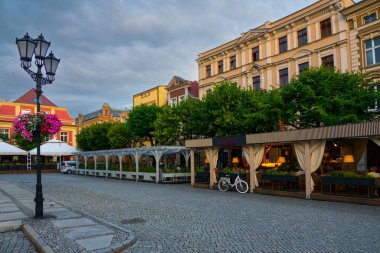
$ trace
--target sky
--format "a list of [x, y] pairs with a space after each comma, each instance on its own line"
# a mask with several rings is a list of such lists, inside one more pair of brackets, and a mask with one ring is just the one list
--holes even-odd
[[[43, 86], [43, 93], [58, 106], [68, 108], [70, 115], [76, 118], [79, 113], [85, 114], [100, 109], [103, 103], [107, 103], [113, 108], [118, 109], [131, 108], [133, 104], [133, 95], [160, 85], [167, 85], [174, 75], [193, 81], [198, 79], [197, 55], [239, 37], [243, 33], [262, 24], [266, 21], [275, 21], [311, 4], [318, 0], [100, 0], [0, 0], [0, 101], [8, 100], [13, 101], [34, 87], [35, 83], [21, 67], [15, 38], [21, 38], [28, 32], [33, 39], [42, 33], [47, 41], [51, 41], [50, 50], [61, 60], [56, 73], [56, 80], [51, 84]], [[36, 71], [36, 67], [33, 63], [31, 70]]]

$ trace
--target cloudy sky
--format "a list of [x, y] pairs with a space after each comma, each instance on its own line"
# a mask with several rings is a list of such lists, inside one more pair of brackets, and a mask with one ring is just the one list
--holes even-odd
[[198, 78], [196, 59], [198, 54], [238, 37], [243, 32], [260, 25], [267, 21], [275, 21], [318, 0], [134, 0], [63, 0], [59, 1], [43, 0], [0, 0], [0, 99], [14, 100], [35, 86], [31, 78], [21, 69], [15, 39], [23, 37], [27, 31], [33, 38], [42, 33], [51, 44], [50, 48], [61, 61], [56, 74], [56, 79], [54, 83], [43, 87], [44, 94], [59, 106], [67, 107], [72, 117], [77, 117], [78, 113], [87, 113], [99, 109], [106, 101], [113, 108], [132, 107], [133, 95], [158, 85], [167, 85], [174, 74], [191, 81]]

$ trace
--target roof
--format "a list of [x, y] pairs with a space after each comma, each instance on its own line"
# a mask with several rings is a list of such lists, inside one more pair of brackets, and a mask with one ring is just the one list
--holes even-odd
[[[83, 114], [83, 122], [93, 119], [97, 118], [100, 115], [98, 114], [102, 114], [103, 110], [104, 109], [100, 109], [86, 114]], [[113, 116], [114, 117], [119, 117], [121, 113], [126, 112], [127, 112], [127, 110], [115, 109], [110, 108], [110, 112]], [[75, 120], [76, 124], [79, 123], [79, 118], [78, 116]]]
[[[27, 92], [23, 95], [14, 101], [16, 103], [35, 104], [36, 104], [36, 99], [35, 88], [33, 88]], [[40, 104], [46, 106], [59, 107], [56, 105], [50, 100], [45, 96], [43, 94], [41, 95]]]
[[368, 138], [378, 136], [380, 136], [380, 121], [375, 121], [371, 122], [367, 122], [352, 124], [330, 126], [306, 129], [261, 133], [238, 136], [229, 136], [223, 137], [192, 140], [186, 140], [185, 146], [189, 148], [201, 147], [224, 146], [240, 146], [248, 144], [276, 143], [285, 142], [292, 143], [293, 142], [315, 140], [341, 139], [356, 138]]
[[7, 143], [0, 140], [0, 155], [27, 155], [27, 152], [19, 148]]

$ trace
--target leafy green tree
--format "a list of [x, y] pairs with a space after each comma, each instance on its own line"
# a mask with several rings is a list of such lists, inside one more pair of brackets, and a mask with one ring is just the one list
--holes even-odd
[[152, 105], [147, 105], [143, 104], [133, 108], [133, 109], [129, 114], [129, 122], [131, 129], [132, 133], [136, 138], [140, 138], [144, 141], [150, 141], [151, 145], [154, 146], [154, 132], [155, 130], [154, 123], [158, 115], [163, 109], [154, 104]]
[[108, 137], [110, 145], [112, 149], [117, 149], [133, 147], [135, 143], [134, 140], [132, 132], [128, 123], [124, 123], [116, 122], [118, 123], [113, 123], [110, 127], [108, 134]]
[[259, 90], [253, 92], [253, 110], [246, 115], [246, 119], [245, 123], [248, 127], [250, 129], [249, 133], [268, 132], [274, 131], [280, 129], [280, 120], [283, 114], [282, 107], [283, 109], [283, 101], [278, 88], [273, 90]]
[[108, 133], [111, 126], [111, 124], [109, 123], [104, 123], [100, 124], [97, 124], [93, 125], [83, 128], [77, 136], [77, 139], [78, 147], [84, 151], [90, 151], [108, 149], [111, 147], [108, 137]]
[[178, 141], [180, 141], [181, 135], [181, 120], [178, 108], [176, 107], [165, 106], [162, 110], [158, 115], [154, 123], [154, 138], [161, 144], [170, 145], [174, 144]]
[[344, 73], [323, 66], [319, 68], [312, 68], [293, 78], [289, 84], [281, 90], [281, 95], [283, 99], [284, 122], [297, 128], [304, 128], [361, 122], [371, 120], [379, 114], [369, 112], [367, 109], [373, 106], [373, 102], [379, 100], [379, 94], [374, 89], [374, 83], [362, 75], [354, 73]]
[[222, 82], [204, 97], [205, 109], [203, 112], [205, 117], [204, 119], [208, 124], [205, 130], [204, 135], [211, 137], [216, 136], [222, 136], [246, 134], [252, 131], [250, 125], [247, 125], [247, 115], [254, 110], [253, 90], [241, 90], [235, 83], [227, 82]]

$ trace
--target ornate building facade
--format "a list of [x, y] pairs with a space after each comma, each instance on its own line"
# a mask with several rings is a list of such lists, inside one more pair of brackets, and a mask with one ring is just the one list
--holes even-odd
[[343, 10], [342, 11], [346, 18], [348, 24], [349, 34], [350, 53], [352, 69], [354, 71], [359, 71], [367, 74], [371, 77], [380, 82], [380, 1], [376, 0], [363, 0]]
[[106, 122], [126, 122], [128, 119], [128, 110], [115, 109], [111, 108], [109, 104], [105, 102], [102, 106], [102, 109], [96, 110], [96, 111], [85, 114], [79, 114], [75, 121], [79, 131], [83, 128], [94, 124], [98, 124]]
[[315, 3], [274, 22], [266, 22], [262, 25], [242, 34], [239, 38], [235, 39], [208, 51], [199, 54], [197, 59], [199, 78], [199, 97], [202, 98], [214, 85], [223, 80], [235, 81], [241, 88], [268, 89], [287, 85], [292, 76], [300, 73], [306, 68], [323, 65], [332, 66], [342, 71], [351, 70], [349, 48], [347, 32], [347, 24], [341, 10], [354, 4], [353, 0], [320, 0]]
[[[13, 102], [7, 101], [0, 101], [0, 134], [10, 141], [10, 143], [13, 143], [12, 137], [13, 133], [13, 122], [19, 114], [26, 113], [36, 113], [37, 110], [36, 101], [35, 89], [32, 89]], [[61, 121], [63, 125], [60, 131], [56, 134], [56, 138], [69, 144], [69, 145], [76, 146], [76, 140], [77, 128], [75, 125], [75, 121], [73, 117], [71, 117], [67, 109], [56, 105], [46, 97], [43, 94], [41, 97], [41, 106], [40, 110], [47, 113], [52, 114], [56, 114]]]
[[174, 106], [187, 99], [190, 97], [198, 99], [199, 97], [199, 90], [198, 83], [199, 82], [186, 80], [180, 77], [176, 76], [174, 76], [169, 83], [166, 88], [167, 90], [167, 97], [168, 105], [173, 106]]

